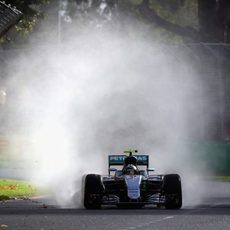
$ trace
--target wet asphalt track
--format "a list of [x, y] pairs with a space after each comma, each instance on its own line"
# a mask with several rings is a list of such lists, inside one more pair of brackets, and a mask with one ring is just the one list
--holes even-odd
[[18, 200], [3, 202], [0, 203], [0, 229], [16, 229], [25, 230], [29, 229], [48, 230], [84, 230], [138, 230], [143, 229], [148, 230], [152, 229], [167, 230], [178, 230], [182, 229], [191, 230], [218, 230], [216, 229], [226, 230], [230, 230], [230, 197], [215, 197], [207, 199], [204, 204], [194, 207], [184, 207], [180, 210], [169, 210], [152, 208], [136, 209], [122, 209], [108, 208], [100, 210], [68, 209], [62, 209], [48, 204], [44, 205], [44, 200], [40, 199], [36, 200]]

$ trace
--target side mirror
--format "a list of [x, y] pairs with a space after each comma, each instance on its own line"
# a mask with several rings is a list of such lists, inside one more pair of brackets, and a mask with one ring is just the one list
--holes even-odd
[[116, 172], [118, 170], [115, 168], [110, 168], [109, 171], [112, 172]]
[[154, 172], [155, 170], [155, 168], [147, 168], [147, 172], [149, 173], [150, 172]]

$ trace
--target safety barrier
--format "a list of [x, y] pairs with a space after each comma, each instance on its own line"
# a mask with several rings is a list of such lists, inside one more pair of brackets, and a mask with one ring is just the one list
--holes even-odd
[[194, 155], [193, 156], [196, 160], [197, 158], [198, 165], [203, 166], [205, 165], [206, 169], [213, 173], [217, 175], [230, 175], [230, 141], [225, 141], [219, 142], [211, 141], [213, 142], [194, 143], [191, 145], [191, 149]]

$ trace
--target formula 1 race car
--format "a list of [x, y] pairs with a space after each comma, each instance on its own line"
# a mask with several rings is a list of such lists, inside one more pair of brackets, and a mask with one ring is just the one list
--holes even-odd
[[[137, 150], [129, 150], [124, 152], [130, 155], [109, 155], [109, 176], [103, 176], [96, 174], [89, 174], [84, 177], [84, 207], [87, 209], [98, 209], [105, 205], [116, 205], [119, 207], [142, 207], [146, 205], [157, 205], [157, 207], [163, 206], [167, 209], [180, 209], [182, 205], [182, 195], [181, 180], [179, 174], [155, 175], [150, 175], [150, 172], [154, 171], [154, 169], [149, 167], [149, 155], [137, 155]], [[116, 168], [112, 168], [111, 166], [117, 166]], [[120, 165], [121, 169], [117, 169]]]

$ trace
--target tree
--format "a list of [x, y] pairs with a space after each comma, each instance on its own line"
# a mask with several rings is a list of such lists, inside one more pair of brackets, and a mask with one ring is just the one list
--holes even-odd
[[15, 27], [6, 33], [5, 36], [1, 37], [0, 43], [12, 42], [17, 40], [23, 40], [33, 31], [35, 27], [42, 18], [44, 18], [43, 9], [43, 7], [50, 3], [50, 1], [48, 0], [5, 0], [6, 4], [11, 4], [9, 5], [14, 6], [24, 14], [24, 16]]
[[200, 32], [202, 35], [202, 41], [207, 42], [225, 42], [229, 43], [230, 41], [230, 35], [229, 31], [230, 25], [230, 1], [228, 0], [218, 0], [220, 1], [212, 0], [198, 0], [199, 17], [200, 25]]
[[[185, 41], [196, 42], [213, 42], [217, 43], [230, 42], [230, 0], [156, 0], [107, 0], [108, 3], [118, 6], [119, 12], [125, 15], [130, 15], [134, 18], [137, 18], [146, 22], [157, 26], [171, 33], [182, 37]], [[75, 0], [76, 4], [91, 2], [90, 0]], [[93, 0], [94, 6], [100, 4], [101, 0]]]
[[[230, 0], [220, 0], [219, 1], [213, 0], [198, 0], [198, 12], [199, 28], [198, 30], [191, 27], [184, 27], [167, 20], [161, 15], [158, 14], [156, 8], [151, 7], [154, 0], [142, 0], [139, 6], [139, 11], [143, 18], [151, 22], [155, 23], [161, 27], [165, 29], [181, 36], [190, 37], [193, 41], [198, 42], [230, 42]], [[172, 2], [176, 1], [171, 1], [163, 0], [165, 6], [172, 6]], [[176, 0], [177, 3], [182, 5], [186, 0]]]
[[[109, 15], [108, 13], [118, 11], [118, 18], [122, 15], [130, 15], [137, 20], [141, 20], [150, 25], [157, 25], [158, 28], [168, 32], [169, 36], [173, 37], [175, 35], [187, 42], [201, 42], [230, 43], [230, 0], [147, 0], [69, 0], [70, 5], [72, 8], [68, 11], [74, 15], [76, 15], [75, 9], [79, 15], [83, 8], [79, 7], [81, 5], [85, 7], [82, 13], [84, 18], [86, 15], [86, 11], [91, 15], [91, 19], [96, 15], [95, 13], [100, 8], [100, 4], [107, 2], [107, 16], [102, 19], [104, 20]], [[49, 2], [58, 5], [58, 0], [6, 0], [6, 2], [17, 7], [25, 16], [16, 26], [14, 31], [8, 34], [8, 40], [14, 40], [23, 35], [25, 37], [31, 33], [44, 16], [44, 8]], [[74, 3], [76, 7], [72, 7]]]
[[[196, 42], [200, 40], [200, 34], [197, 29], [191, 26], [184, 26], [167, 19], [164, 16], [157, 12], [156, 3], [154, 6], [153, 3], [155, 1], [147, 0], [142, 0], [142, 1], [138, 8], [139, 8], [139, 12], [144, 19], [148, 21], [156, 24], [160, 27], [168, 31], [183, 37], [187, 37]], [[168, 1], [164, 1], [164, 3], [163, 7], [171, 8], [172, 9], [173, 7], [172, 2]], [[177, 2], [178, 6], [178, 7], [182, 7], [185, 1], [177, 0], [173, 3]], [[177, 13], [176, 11], [175, 14]]]

